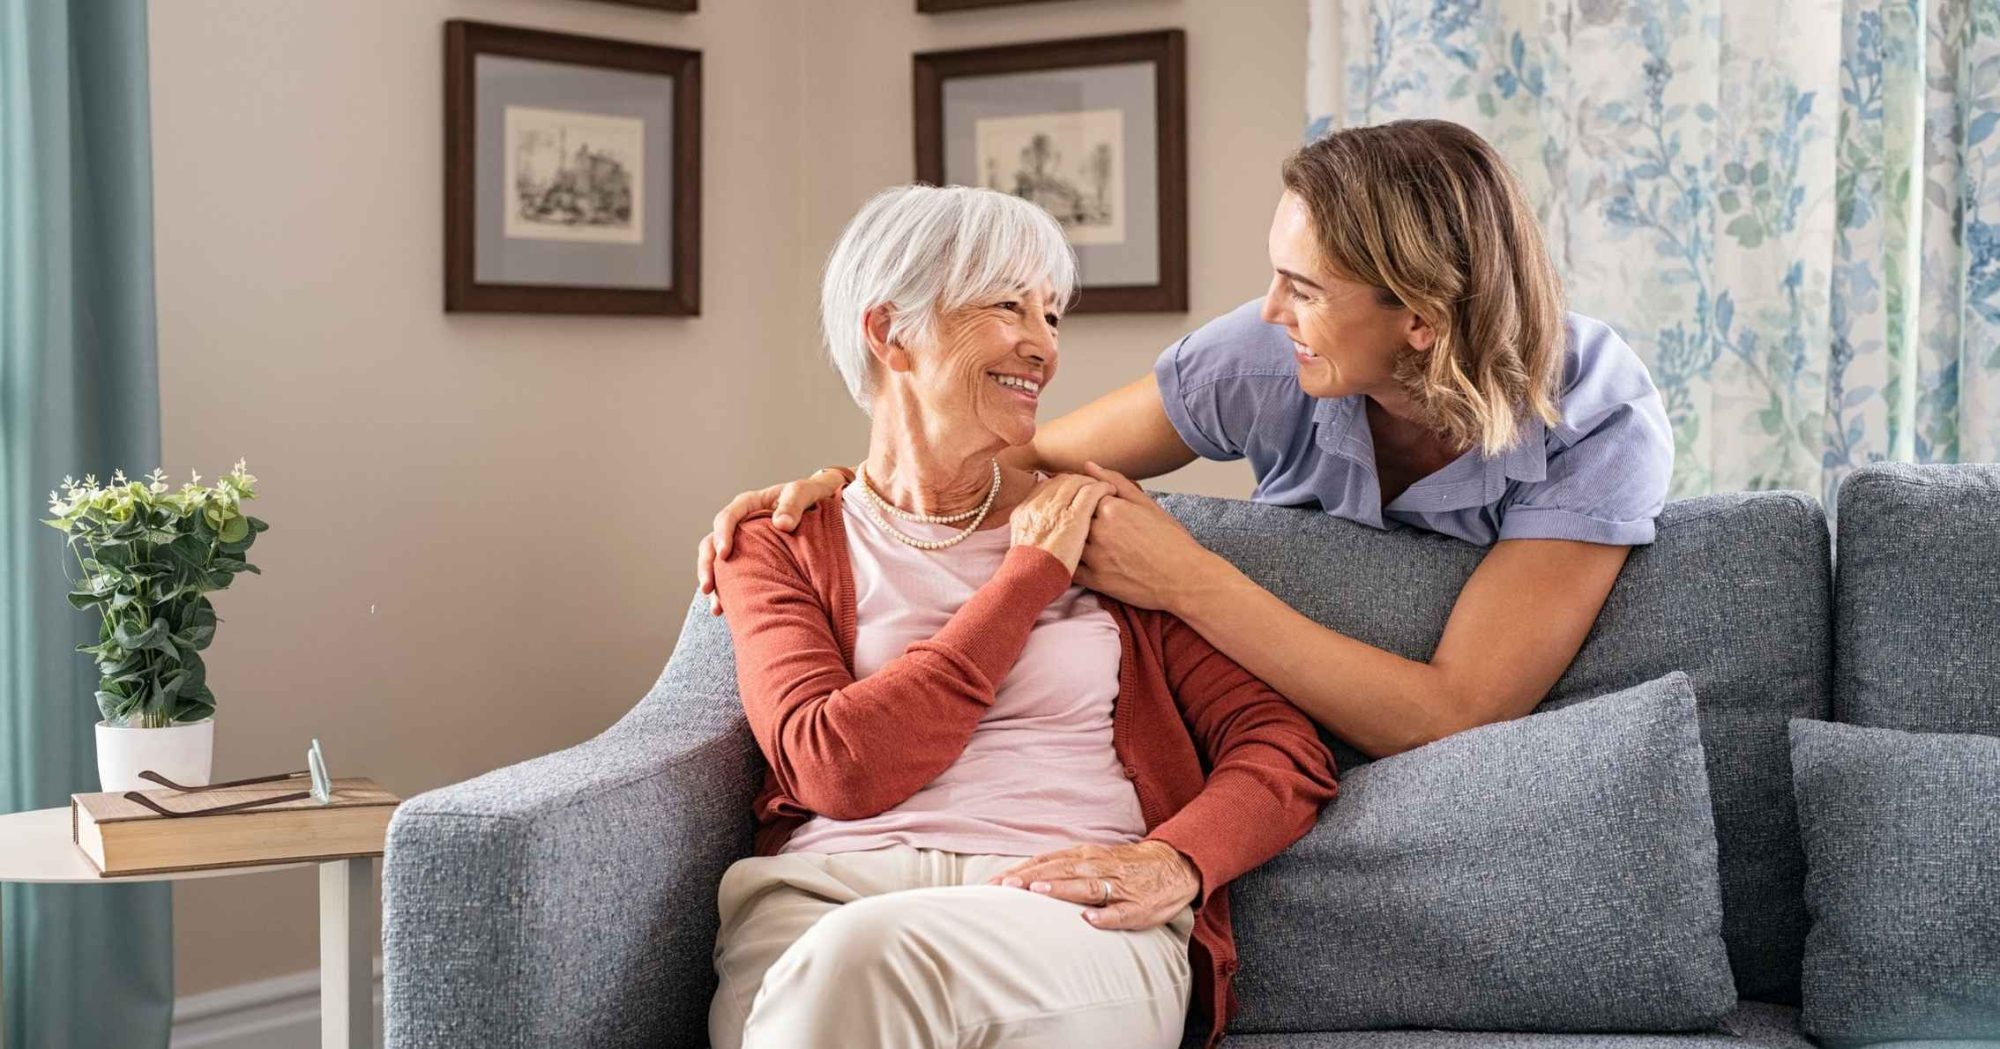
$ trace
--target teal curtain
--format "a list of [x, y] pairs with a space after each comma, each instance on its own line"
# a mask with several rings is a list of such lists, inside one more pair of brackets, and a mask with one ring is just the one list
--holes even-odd
[[1676, 430], [1675, 494], [1777, 486], [1820, 493], [1831, 509], [1838, 482], [1857, 466], [1873, 461], [2000, 461], [2000, 2], [1974, 0], [1308, 0], [1312, 24], [1308, 79], [1309, 132], [1407, 117], [1447, 117], [1477, 130], [1507, 157], [1533, 196], [1576, 309], [1612, 324], [1648, 363]]
[[[63, 535], [43, 525], [49, 492], [67, 474], [143, 473], [159, 463], [159, 419], [152, 271], [152, 231], [146, 11], [142, 0], [0, 0], [0, 813], [64, 805], [71, 792], [95, 790], [93, 665], [74, 645], [95, 641], [95, 622], [67, 605]], [[169, 888], [154, 886], [6, 886], [4, 890], [4, 1003], [8, 1049], [165, 1047], [172, 1018], [172, 944]]]

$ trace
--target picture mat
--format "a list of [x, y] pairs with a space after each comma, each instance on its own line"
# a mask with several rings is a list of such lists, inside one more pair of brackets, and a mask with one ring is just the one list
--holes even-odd
[[976, 135], [979, 120], [1115, 108], [1123, 111], [1123, 206], [1126, 219], [1122, 244], [1075, 244], [1082, 282], [1087, 285], [1148, 285], [1160, 282], [1160, 253], [1156, 65], [1150, 61], [1088, 67], [944, 79], [941, 86], [944, 181], [949, 184], [975, 186], [984, 184], [979, 172]]
[[510, 239], [581, 241], [636, 244], [643, 242], [645, 201], [644, 122], [633, 118], [520, 106], [506, 106], [504, 114], [506, 170], [503, 186], [519, 191], [519, 176], [528, 175], [542, 182], [582, 150], [604, 155], [622, 167], [629, 182], [628, 217], [616, 224], [573, 224], [545, 221], [526, 215], [513, 195], [503, 198], [504, 233]]
[[[1124, 175], [1122, 109], [1091, 110], [981, 119], [976, 122], [977, 167], [985, 187], [1036, 200], [1059, 217], [1072, 245], [1122, 244], [1125, 239]], [[1029, 173], [1024, 155], [1039, 136], [1052, 148], [1045, 158], [1046, 175], [1058, 180], [1063, 203], [1073, 203], [1076, 210], [1103, 211], [1082, 220], [1059, 211], [1048, 201], [1020, 192], [1021, 179]]]
[[[473, 280], [481, 284], [522, 284], [561, 286], [663, 288], [672, 286], [671, 225], [674, 188], [672, 157], [674, 84], [672, 77], [480, 53], [474, 60], [475, 99], [474, 188], [475, 239]], [[627, 117], [645, 121], [642, 169], [653, 182], [642, 192], [657, 205], [644, 209], [643, 240], [636, 244], [506, 238], [504, 208], [511, 205], [512, 190], [506, 183], [505, 111], [509, 105]]]

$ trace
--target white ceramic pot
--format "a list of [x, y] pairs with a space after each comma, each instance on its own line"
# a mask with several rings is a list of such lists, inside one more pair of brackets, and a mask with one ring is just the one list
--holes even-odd
[[162, 789], [159, 784], [138, 778], [138, 772], [150, 770], [184, 786], [208, 785], [211, 779], [214, 725], [212, 716], [202, 721], [159, 728], [133, 728], [112, 726], [102, 720], [96, 724], [96, 747], [101, 789], [107, 792]]

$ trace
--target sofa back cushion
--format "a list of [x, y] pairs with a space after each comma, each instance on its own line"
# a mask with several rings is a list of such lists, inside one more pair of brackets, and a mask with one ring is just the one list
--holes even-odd
[[[1724, 938], [1739, 993], [1746, 998], [1797, 1004], [1807, 915], [1802, 901], [1804, 865], [1792, 793], [1787, 722], [1793, 717], [1826, 718], [1830, 709], [1830, 567], [1826, 521], [1818, 502], [1800, 493], [1730, 493], [1671, 502], [1658, 518], [1656, 542], [1634, 549], [1583, 648], [1539, 710], [1550, 710], [1684, 670], [1697, 697], [1719, 853]], [[1460, 590], [1486, 550], [1439, 534], [1404, 528], [1384, 532], [1312, 510], [1174, 494], [1161, 499], [1203, 542], [1309, 618], [1351, 637], [1413, 659], [1429, 658]], [[1253, 929], [1275, 909], [1278, 884], [1257, 879], [1233, 898], [1238, 921]], [[1326, 972], [1343, 971], [1339, 958], [1312, 957], [1309, 938], [1296, 962]], [[1328, 736], [1342, 773], [1366, 763], [1364, 756]]]
[[1916, 732], [2000, 734], [2000, 568], [2000, 466], [1875, 464], [1851, 474], [1840, 488], [1835, 586], [1836, 677], [1834, 719], [1851, 724]]

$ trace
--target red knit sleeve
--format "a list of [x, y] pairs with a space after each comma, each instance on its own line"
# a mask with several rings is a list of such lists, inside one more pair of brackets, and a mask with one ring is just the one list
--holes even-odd
[[[740, 524], [732, 557], [716, 562], [716, 582], [733, 640], [740, 692], [750, 727], [781, 789], [808, 809], [833, 819], [859, 819], [885, 811], [916, 793], [956, 760], [1023, 648], [1039, 612], [1071, 584], [1060, 560], [1035, 547], [1013, 547], [998, 570], [930, 640], [916, 642], [873, 674], [856, 681], [838, 645], [834, 618], [790, 545], [806, 539], [787, 539], [763, 518]], [[846, 550], [828, 551], [828, 557], [847, 557]]]
[[1201, 898], [1284, 850], [1313, 827], [1319, 811], [1338, 792], [1332, 756], [1321, 742], [1311, 721], [1273, 689], [1229, 658], [1177, 618], [1160, 613], [1163, 661], [1169, 687], [1197, 744], [1203, 751], [1211, 772], [1201, 792], [1182, 809], [1155, 827], [1148, 837], [1164, 841], [1188, 856], [1201, 872]]

